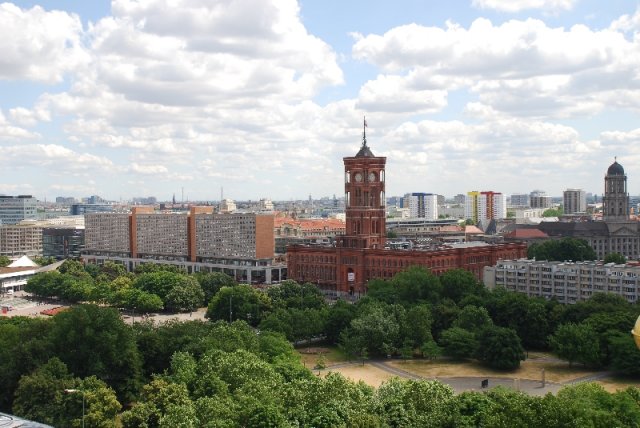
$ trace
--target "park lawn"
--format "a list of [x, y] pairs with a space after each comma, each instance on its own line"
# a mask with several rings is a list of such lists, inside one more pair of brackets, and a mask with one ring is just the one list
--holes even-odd
[[320, 355], [324, 356], [325, 363], [326, 367], [336, 364], [347, 362], [347, 358], [339, 348], [334, 346], [326, 346], [318, 345], [320, 346], [300, 347], [295, 350], [300, 354], [301, 360], [306, 367], [313, 368], [316, 364]]
[[332, 368], [320, 371], [321, 375], [325, 376], [331, 372], [342, 374], [344, 377], [356, 382], [362, 381], [368, 385], [377, 388], [384, 382], [396, 376], [390, 373], [366, 363], [363, 365], [359, 363], [354, 363], [353, 365], [337, 368]]
[[536, 380], [541, 380], [541, 370], [545, 368], [545, 379], [550, 382], [561, 383], [596, 373], [577, 365], [570, 367], [567, 362], [545, 361], [530, 359], [522, 362], [520, 368], [510, 371], [503, 371], [492, 369], [474, 361], [434, 360], [412, 360], [400, 361], [396, 360], [387, 362], [388, 365], [426, 378], [445, 377], [482, 377], [486, 376], [516, 378]]
[[603, 386], [605, 390], [612, 393], [623, 390], [631, 386], [640, 388], [640, 380], [635, 380], [623, 377], [613, 377], [611, 378], [601, 379], [596, 382]]

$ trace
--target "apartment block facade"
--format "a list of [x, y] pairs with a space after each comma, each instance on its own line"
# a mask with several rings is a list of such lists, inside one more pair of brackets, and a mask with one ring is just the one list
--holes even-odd
[[423, 218], [429, 220], [436, 220], [438, 217], [438, 195], [429, 193], [409, 193], [404, 195], [402, 207], [409, 209], [409, 214], [410, 218]]
[[467, 193], [465, 204], [465, 218], [472, 219], [474, 223], [489, 220], [506, 218], [506, 195], [498, 192], [488, 191], [479, 192], [477, 191], [472, 191]]
[[547, 299], [555, 299], [560, 302], [570, 304], [589, 299], [595, 293], [611, 293], [621, 296], [631, 303], [636, 303], [640, 295], [640, 266], [606, 264], [591, 261], [583, 262], [556, 262], [521, 259], [519, 260], [501, 260], [494, 266], [488, 266], [484, 268], [484, 285], [490, 289], [500, 286], [512, 291], [522, 293], [532, 297], [543, 297]]
[[121, 263], [129, 270], [134, 270], [136, 266], [148, 262], [172, 264], [182, 267], [189, 272], [203, 271], [208, 272], [220, 271], [231, 275], [239, 281], [269, 283], [283, 279], [286, 272], [285, 265], [274, 265], [274, 218], [272, 214], [214, 214], [212, 207], [192, 207], [188, 213], [155, 213], [151, 207], [133, 207], [131, 214], [109, 213], [91, 213], [86, 215], [85, 249], [83, 253], [84, 262], [102, 264], [106, 259]]

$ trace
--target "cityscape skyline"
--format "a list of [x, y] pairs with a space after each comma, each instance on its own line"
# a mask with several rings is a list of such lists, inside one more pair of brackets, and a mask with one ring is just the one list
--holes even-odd
[[6, 54], [0, 62], [0, 144], [4, 160], [0, 178], [0, 194], [32, 194], [39, 199], [98, 194], [111, 201], [149, 195], [168, 201], [184, 187], [189, 200], [217, 200], [222, 186], [226, 197], [238, 200], [304, 200], [310, 195], [341, 197], [344, 188], [339, 167], [342, 158], [355, 152], [360, 144], [363, 116], [367, 116], [369, 145], [376, 156], [389, 157], [387, 195], [426, 191], [450, 196], [474, 190], [493, 190], [509, 195], [540, 189], [555, 197], [570, 187], [601, 195], [604, 171], [616, 156], [628, 173], [630, 194], [640, 194], [639, 177], [633, 166], [640, 160], [638, 116], [640, 104], [640, 9], [631, 2], [583, 0], [473, 0], [427, 5], [414, 0], [396, 2], [276, 1], [199, 2], [195, 0], [139, 2], [125, 0], [82, 2], [48, 0], [0, 4], [0, 45]]

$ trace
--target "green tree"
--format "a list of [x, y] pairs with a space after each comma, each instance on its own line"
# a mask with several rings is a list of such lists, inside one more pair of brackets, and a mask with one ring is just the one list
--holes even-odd
[[178, 312], [194, 311], [204, 303], [204, 294], [200, 286], [200, 285], [194, 277], [187, 276], [183, 278], [183, 280], [176, 284], [170, 289], [165, 298], [165, 304], [167, 309]]
[[212, 273], [198, 272], [195, 276], [201, 287], [204, 293], [204, 304], [208, 305], [212, 297], [223, 287], [233, 287], [238, 283], [230, 276], [221, 272], [210, 272]]
[[400, 326], [397, 319], [391, 311], [389, 307], [385, 307], [380, 305], [373, 306], [353, 320], [348, 328], [342, 332], [345, 334], [341, 337], [356, 341], [359, 345], [356, 349], [366, 348], [369, 354], [379, 356], [386, 355], [390, 350], [399, 347], [400, 335]]
[[0, 267], [5, 267], [11, 264], [11, 259], [7, 256], [6, 255], [2, 255], [1, 257], [0, 255]]
[[15, 399], [13, 405], [13, 412], [19, 416], [55, 426], [68, 426], [70, 422], [65, 405], [64, 389], [75, 388], [75, 382], [64, 363], [57, 358], [52, 358], [45, 364], [41, 366], [31, 374], [22, 377], [15, 392]]
[[74, 375], [81, 377], [87, 377], [93, 375], [103, 380], [117, 391], [120, 399], [131, 400], [140, 384], [142, 371], [140, 357], [132, 330], [125, 325], [116, 309], [99, 307], [94, 305], [78, 305], [54, 316], [50, 339], [56, 353]]
[[564, 213], [562, 207], [557, 207], [559, 208], [551, 208], [547, 209], [542, 213], [543, 217], [559, 217], [563, 215]]
[[249, 285], [239, 285], [232, 287], [223, 287], [213, 298], [210, 302], [207, 310], [206, 317], [212, 321], [219, 320], [245, 320], [250, 324], [256, 326], [259, 322], [262, 315], [270, 309], [271, 305], [270, 299], [266, 294], [254, 289]]
[[425, 358], [432, 360], [437, 358], [441, 356], [444, 350], [432, 339], [422, 344], [420, 350]]
[[15, 389], [17, 388], [19, 379], [24, 375], [31, 373], [54, 356], [49, 336], [52, 323], [47, 319], [19, 317], [0, 317], [0, 386], [0, 410], [10, 412]]
[[598, 337], [594, 330], [586, 324], [580, 324], [568, 323], [559, 326], [555, 333], [549, 337], [549, 342], [554, 352], [560, 357], [567, 360], [571, 366], [575, 362], [579, 362], [586, 365], [597, 365], [600, 357], [600, 351]]
[[141, 274], [134, 280], [134, 287], [150, 293], [158, 295], [164, 302], [168, 293], [176, 286], [184, 284], [187, 280], [187, 276], [183, 274], [169, 271], [159, 270]]
[[417, 266], [413, 266], [396, 274], [390, 281], [397, 291], [399, 300], [405, 302], [413, 302], [422, 300], [433, 303], [439, 301], [441, 296], [442, 288], [439, 278], [428, 270]]
[[453, 324], [454, 327], [458, 327], [475, 333], [493, 326], [493, 322], [487, 311], [484, 307], [477, 307], [472, 305], [468, 305], [461, 310]]
[[475, 354], [478, 347], [478, 342], [474, 334], [474, 333], [458, 327], [453, 327], [442, 332], [439, 344], [444, 348], [444, 354], [457, 359], [463, 359], [472, 357]]
[[502, 327], [491, 326], [483, 329], [480, 333], [478, 339], [477, 358], [492, 367], [501, 370], [510, 370], [520, 367], [520, 361], [525, 359], [524, 351], [519, 338], [514, 330]]
[[611, 355], [611, 363], [610, 368], [623, 374], [628, 376], [632, 376], [636, 377], [640, 376], [640, 352], [630, 334], [617, 333], [609, 337], [609, 347]]
[[351, 321], [357, 316], [356, 306], [341, 299], [339, 299], [336, 303], [329, 307], [325, 324], [325, 332], [327, 339], [330, 343], [337, 343], [341, 332], [350, 325]]
[[610, 253], [606, 255], [603, 261], [605, 264], [609, 263], [622, 264], [626, 264], [626, 259], [622, 254], [615, 252], [614, 253]]
[[411, 347], [415, 348], [432, 339], [431, 329], [432, 321], [431, 312], [429, 306], [425, 304], [420, 304], [410, 307], [406, 312], [406, 316], [401, 325], [401, 335], [404, 339], [409, 341]]
[[478, 294], [482, 290], [482, 286], [470, 271], [463, 269], [452, 269], [443, 273], [439, 278], [442, 288], [442, 297], [450, 299], [457, 303], [458, 303], [465, 297], [472, 294]]
[[37, 256], [33, 258], [33, 261], [40, 266], [44, 266], [52, 264], [56, 262], [56, 259], [53, 257], [43, 257]]
[[539, 243], [533, 243], [528, 249], [528, 257], [539, 260], [560, 261], [570, 260], [574, 261], [595, 260], [597, 257], [595, 252], [584, 239], [572, 238], [563, 238], [558, 240], [552, 239]]

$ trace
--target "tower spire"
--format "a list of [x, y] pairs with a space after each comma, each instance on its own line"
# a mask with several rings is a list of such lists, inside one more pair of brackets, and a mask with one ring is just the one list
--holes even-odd
[[363, 127], [363, 133], [362, 148], [363, 148], [367, 147], [366, 132], [367, 125], [366, 116], [364, 116]]

